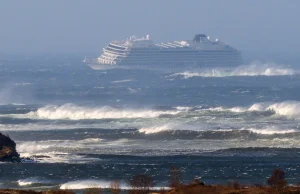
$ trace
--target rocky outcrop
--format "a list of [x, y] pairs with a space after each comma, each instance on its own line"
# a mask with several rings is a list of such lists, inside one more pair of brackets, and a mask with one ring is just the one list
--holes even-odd
[[5, 135], [1, 133], [0, 134], [0, 161], [3, 162], [20, 162], [21, 160], [19, 155], [17, 151], [16, 150], [16, 144], [10, 137]]

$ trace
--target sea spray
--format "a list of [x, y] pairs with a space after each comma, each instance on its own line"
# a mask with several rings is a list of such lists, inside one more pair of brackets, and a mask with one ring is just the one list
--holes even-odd
[[227, 111], [239, 113], [248, 112], [273, 112], [278, 115], [290, 117], [291, 118], [300, 119], [300, 101], [285, 101], [281, 102], [268, 102], [256, 103], [248, 107], [231, 107], [233, 108], [220, 107], [210, 108], [206, 110], [215, 111]]
[[[104, 189], [106, 188], [110, 188], [112, 181], [104, 180], [98, 180], [89, 179], [85, 180], [72, 181], [65, 183], [60, 186], [60, 189], [64, 190], [67, 189], [78, 190], [82, 189], [95, 188], [100, 188]], [[120, 181], [120, 189], [125, 190], [126, 190], [130, 189], [129, 185], [124, 181]]]
[[90, 107], [78, 106], [72, 103], [69, 103], [58, 106], [56, 105], [48, 105], [44, 107], [38, 109], [36, 112], [30, 113], [39, 118], [56, 120], [57, 119], [68, 119], [72, 120], [91, 119], [107, 119], [112, 118], [110, 119], [123, 118], [151, 118], [158, 117], [161, 115], [168, 115], [166, 114], [173, 115], [177, 114], [181, 111], [175, 110], [165, 111], [146, 109], [120, 109], [108, 106], [100, 107]]
[[29, 186], [37, 184], [49, 184], [54, 183], [50, 180], [46, 179], [42, 177], [28, 177], [30, 178], [21, 179], [17, 181], [19, 186], [26, 187], [24, 186]]
[[254, 62], [249, 65], [240, 66], [233, 69], [223, 68], [211, 68], [188, 71], [187, 71], [176, 73], [169, 76], [167, 77], [182, 76], [186, 79], [188, 78], [195, 77], [222, 77], [243, 76], [282, 76], [298, 74], [298, 71], [295, 70], [291, 68], [286, 67], [283, 65], [279, 65], [271, 63], [262, 64], [259, 62]]

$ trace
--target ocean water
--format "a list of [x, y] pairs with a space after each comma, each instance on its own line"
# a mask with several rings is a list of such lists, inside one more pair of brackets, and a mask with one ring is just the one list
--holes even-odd
[[38, 163], [0, 163], [0, 188], [17, 188], [44, 189], [48, 188], [77, 189], [92, 187], [108, 187], [113, 180], [119, 180], [122, 188], [129, 188], [128, 181], [134, 174], [145, 173], [152, 176], [157, 187], [168, 186], [169, 169], [172, 165], [182, 168], [182, 181], [187, 182], [198, 176], [204, 183], [225, 183], [236, 180], [246, 184], [266, 184], [266, 180], [274, 168], [282, 168], [286, 173], [287, 181], [291, 184], [299, 183], [300, 169], [300, 69], [297, 60], [289, 63], [251, 61], [233, 69], [215, 68], [207, 68], [203, 69], [187, 68], [170, 69], [163, 67], [159, 69], [144, 68], [109, 68], [95, 71], [81, 62], [83, 56], [67, 56], [42, 55], [38, 56], [5, 56], [0, 61], [0, 132], [7, 134], [16, 141], [18, 150], [22, 157], [34, 158]]

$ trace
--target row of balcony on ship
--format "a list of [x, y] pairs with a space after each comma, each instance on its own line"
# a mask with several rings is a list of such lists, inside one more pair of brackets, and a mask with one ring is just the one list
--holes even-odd
[[238, 55], [228, 55], [215, 57], [213, 56], [176, 56], [172, 57], [160, 56], [131, 56], [125, 57], [115, 56], [111, 56], [101, 55], [98, 59], [98, 60], [105, 61], [109, 64], [116, 62], [124, 61], [141, 61], [139, 62], [148, 61], [163, 61], [161, 62], [168, 61], [175, 61], [173, 62], [180, 61], [196, 61], [200, 60], [219, 61], [221, 60], [230, 61], [240, 60], [240, 56]]

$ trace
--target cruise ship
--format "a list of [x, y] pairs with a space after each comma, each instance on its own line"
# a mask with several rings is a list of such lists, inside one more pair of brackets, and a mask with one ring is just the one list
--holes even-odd
[[[174, 41], [156, 44], [151, 40], [149, 35], [140, 38], [133, 36], [123, 41], [112, 41], [103, 49], [103, 53], [90, 65], [93, 68], [98, 65], [121, 66], [179, 66], [187, 65], [197, 67], [231, 67], [241, 65], [242, 61], [241, 53], [236, 49], [218, 39], [212, 40], [204, 34], [196, 34], [192, 40], [188, 40]], [[85, 61], [90, 63], [92, 61]]]

